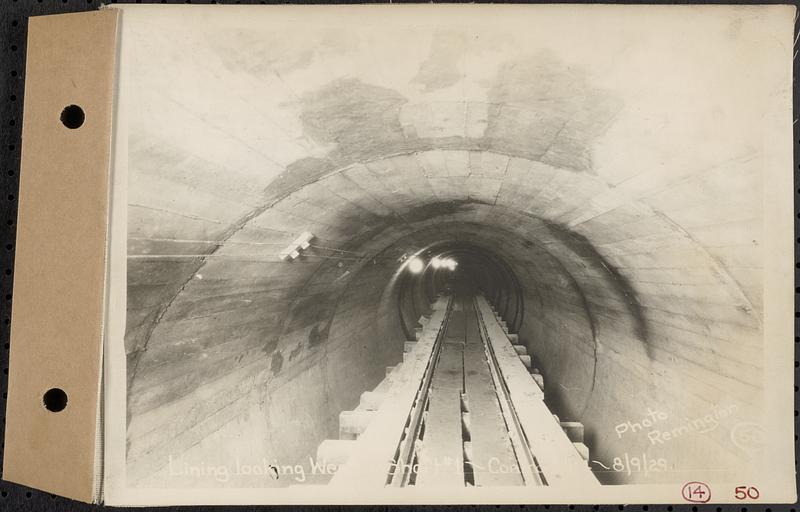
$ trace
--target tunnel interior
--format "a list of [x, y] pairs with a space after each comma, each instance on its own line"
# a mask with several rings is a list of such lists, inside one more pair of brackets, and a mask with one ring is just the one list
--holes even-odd
[[511, 332], [516, 333], [521, 325], [524, 314], [524, 300], [519, 280], [504, 260], [489, 249], [467, 242], [454, 240], [445, 242], [437, 242], [411, 257], [419, 262], [420, 270], [408, 268], [397, 284], [399, 312], [404, 333], [409, 340], [414, 340], [414, 329], [420, 327], [419, 318], [429, 316], [431, 312], [431, 304], [442, 295], [452, 295], [457, 290], [469, 295], [484, 294], [492, 304], [496, 304], [500, 313], [509, 323]]
[[[748, 135], [770, 119], [772, 104], [740, 100], [738, 89], [714, 90], [718, 71], [683, 58], [674, 75], [698, 77], [691, 83], [639, 74], [636, 54], [622, 63], [587, 59], [599, 43], [607, 56], [626, 52], [623, 40], [577, 39], [566, 55], [551, 44], [552, 34], [477, 25], [470, 28], [480, 39], [463, 38], [458, 29], [408, 34], [409, 27], [394, 27], [379, 34], [328, 27], [306, 41], [280, 31], [280, 26], [216, 27], [220, 21], [188, 13], [186, 26], [137, 25], [134, 9], [129, 16], [138, 53], [130, 57], [132, 110], [128, 127], [127, 356], [127, 478], [137, 486], [263, 485], [257, 477], [221, 482], [174, 475], [176, 464], [196, 465], [262, 456], [288, 464], [307, 460], [321, 440], [335, 436], [339, 412], [354, 408], [361, 393], [384, 379], [387, 366], [396, 365], [436, 297], [458, 288], [484, 295], [523, 343], [546, 381], [545, 402], [561, 420], [583, 422], [596, 476], [605, 483], [672, 482], [685, 469], [733, 468], [752, 456], [752, 448], [732, 440], [733, 426], [759, 416], [762, 388], [761, 148]], [[700, 134], [687, 129], [697, 118], [717, 119], [711, 99], [740, 105], [726, 122]], [[724, 78], [768, 95], [755, 73], [744, 74], [735, 66], [722, 65]], [[664, 471], [614, 471], [615, 460], [645, 455]], [[296, 258], [285, 260], [280, 254], [303, 232], [314, 236]], [[733, 42], [717, 62], [732, 62], [747, 46]], [[230, 52], [225, 39], [255, 42]], [[174, 58], [188, 44], [194, 61]], [[704, 145], [688, 154], [686, 141], [700, 139]], [[458, 262], [454, 270], [433, 265], [447, 259]], [[691, 36], [674, 52], [691, 52]], [[270, 88], [271, 94], [252, 94], [254, 86]], [[322, 49], [296, 55], [307, 44]], [[384, 58], [375, 63], [376, 40]], [[708, 469], [710, 480], [725, 476]]]
[[[133, 461], [156, 452], [143, 429], [155, 427], [166, 412], [180, 421], [171, 444], [210, 422], [218, 429], [186, 448], [181, 460], [207, 459], [210, 451], [223, 450], [218, 457], [229, 457], [231, 448], [243, 457], [252, 452], [252, 437], [266, 444], [261, 449], [280, 460], [303, 461], [312, 456], [317, 444], [338, 431], [338, 413], [354, 408], [362, 392], [371, 389], [384, 378], [385, 368], [401, 362], [404, 342], [413, 340], [437, 297], [467, 290], [485, 296], [524, 344], [547, 383], [545, 402], [562, 420], [583, 422], [597, 468], [613, 463], [619, 449], [630, 449], [630, 437], [618, 425], [645, 422], [652, 413], [675, 415], [673, 392], [680, 395], [679, 427], [688, 423], [694, 405], [700, 418], [713, 401], [714, 421], [744, 409], [745, 402], [721, 402], [729, 398], [724, 389], [699, 386], [706, 371], [708, 383], [729, 371], [730, 385], [738, 386], [740, 396], [755, 401], [756, 391], [739, 371], [754, 363], [718, 360], [712, 368], [691, 362], [676, 376], [674, 356], [668, 351], [673, 339], [662, 331], [676, 327], [653, 319], [654, 310], [647, 302], [670, 300], [655, 293], [643, 299], [640, 291], [583, 235], [530, 214], [474, 201], [426, 205], [427, 215], [386, 228], [386, 218], [337, 212], [335, 225], [318, 217], [310, 231], [316, 236], [297, 259], [264, 265], [264, 252], [276, 253], [277, 244], [265, 244], [260, 216], [253, 219], [207, 258], [189, 268], [191, 274], [160, 318], [148, 326], [147, 345], [129, 352], [129, 456]], [[659, 443], [645, 436], [639, 447], [659, 461]], [[752, 330], [759, 328], [747, 309], [731, 306], [727, 313], [740, 315]], [[598, 478], [607, 483], [626, 483], [623, 473], [598, 471]], [[328, 187], [325, 179], [300, 189], [305, 198], [302, 212], [314, 203], [307, 199], [315, 187]], [[296, 214], [274, 207], [264, 211], [263, 216], [280, 215], [282, 225]], [[680, 328], [700, 327], [687, 310]], [[357, 242], [343, 244], [338, 233], [344, 231]], [[307, 230], [311, 221], [305, 215], [297, 220]], [[673, 455], [677, 443], [660, 443]], [[693, 308], [694, 302], [670, 306]], [[664, 313], [673, 323], [677, 313]], [[210, 399], [198, 405], [197, 395]], [[457, 266], [442, 266], [439, 262], [455, 262]], [[685, 251], [696, 251], [687, 241]]]

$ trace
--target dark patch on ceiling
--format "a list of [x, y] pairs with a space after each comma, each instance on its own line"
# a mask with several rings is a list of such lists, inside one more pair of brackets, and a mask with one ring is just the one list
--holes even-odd
[[303, 344], [299, 344], [290, 352], [289, 359], [290, 361], [294, 360], [302, 351]]
[[283, 364], [284, 359], [280, 351], [274, 353], [271, 359], [270, 369], [273, 375], [278, 373], [281, 369]]
[[271, 354], [276, 353], [278, 342], [278, 337], [273, 335], [266, 343], [262, 349], [263, 352], [268, 355]]
[[429, 92], [446, 88], [454, 85], [460, 81], [464, 75], [459, 68], [459, 60], [463, 56], [467, 39], [465, 34], [461, 32], [453, 32], [437, 31], [433, 38], [428, 58], [420, 64], [418, 72], [410, 82], [417, 83], [423, 86], [423, 92]]
[[285, 170], [278, 175], [266, 188], [264, 192], [268, 201], [273, 201], [282, 199], [302, 187], [319, 179], [336, 168], [336, 164], [327, 159], [311, 157], [306, 157], [298, 160], [288, 165]]
[[328, 324], [322, 327], [319, 326], [323, 324], [315, 324], [309, 333], [308, 338], [308, 344], [309, 348], [315, 347], [323, 343], [328, 340], [330, 327], [330, 321]]
[[403, 213], [403, 218], [410, 222], [414, 222], [423, 221], [435, 217], [473, 211], [477, 205], [485, 205], [492, 206], [492, 204], [487, 202], [471, 198], [464, 200], [456, 200], [443, 202], [429, 203], [414, 207]]
[[494, 84], [488, 93], [489, 101], [488, 122], [485, 135], [495, 150], [525, 157], [568, 169], [592, 172], [591, 141], [605, 131], [622, 106], [621, 102], [608, 91], [598, 89], [591, 86], [584, 71], [561, 61], [550, 52], [543, 51], [531, 57], [503, 63], [499, 68]]
[[[296, 190], [354, 162], [367, 162], [376, 156], [414, 150], [416, 145], [406, 140], [399, 118], [401, 108], [408, 100], [396, 91], [382, 87], [367, 84], [357, 79], [339, 79], [302, 96], [300, 118], [306, 136], [323, 146], [334, 145], [324, 158], [306, 157], [293, 162], [265, 188], [266, 200], [271, 201], [280, 200]], [[420, 149], [431, 149], [436, 146], [430, 143]]]
[[399, 118], [401, 106], [409, 100], [395, 90], [368, 84], [356, 79], [338, 79], [328, 84], [317, 91], [303, 95], [300, 118], [307, 136], [323, 145], [333, 143], [338, 145], [328, 156], [334, 161], [360, 161], [371, 155], [385, 154], [385, 147], [395, 145], [405, 140]]
[[[307, 68], [316, 59], [323, 59], [335, 57], [348, 51], [358, 44], [354, 33], [343, 28], [323, 29], [312, 31], [283, 31], [279, 33], [266, 30], [253, 30], [233, 29], [208, 34], [211, 47], [227, 69], [234, 72], [246, 71], [257, 76], [265, 76], [276, 74], [280, 77], [284, 74]], [[313, 44], [309, 44], [309, 37], [314, 39]]]

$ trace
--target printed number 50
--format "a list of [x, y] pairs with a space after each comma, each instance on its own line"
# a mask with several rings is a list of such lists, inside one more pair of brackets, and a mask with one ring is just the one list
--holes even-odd
[[760, 493], [756, 487], [752, 486], [739, 486], [735, 488], [735, 493], [734, 495], [737, 500], [743, 500], [749, 498], [755, 500], [760, 497]]

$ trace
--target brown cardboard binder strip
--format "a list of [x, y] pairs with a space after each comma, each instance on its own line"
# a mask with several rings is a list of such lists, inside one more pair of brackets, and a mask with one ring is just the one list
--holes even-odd
[[105, 10], [96, 12], [30, 18], [29, 26], [20, 189], [10, 353], [10, 367], [3, 479], [84, 501], [92, 501], [98, 491], [95, 467], [99, 409], [108, 215], [108, 188], [116, 67], [117, 10]]

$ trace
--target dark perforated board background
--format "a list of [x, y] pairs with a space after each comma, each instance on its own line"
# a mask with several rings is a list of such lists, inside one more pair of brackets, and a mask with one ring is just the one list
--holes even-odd
[[[2, 397], [0, 432], [0, 440], [4, 437], [6, 393], [7, 389], [10, 318], [13, 295], [12, 289], [17, 209], [18, 178], [20, 158], [22, 111], [24, 89], [27, 19], [31, 16], [93, 10], [99, 7], [101, 0], [0, 0], [0, 126], [0, 239], [0, 319], [0, 341], [3, 345], [0, 354]], [[575, 510], [581, 512], [599, 511], [692, 512], [714, 511], [765, 512], [784, 510], [796, 512], [796, 505], [756, 504], [719, 506], [714, 505], [694, 506], [682, 504], [674, 505], [551, 506], [507, 507], [446, 507], [452, 510], [475, 509], [479, 508], [488, 510], [529, 508], [557, 511]], [[0, 480], [0, 510], [42, 510], [67, 511], [97, 508], [43, 492], [6, 482]], [[149, 2], [138, 0], [123, 1], [105, 0], [106, 3], [218, 4], [318, 3], [320, 2], [283, 2], [251, 0], [164, 0]], [[800, 165], [800, 129], [795, 122], [795, 198], [800, 197]], [[798, 118], [798, 92], [795, 86], [794, 97], [794, 119]], [[800, 320], [800, 310], [795, 300], [795, 333]], [[665, 3], [750, 3], [734, 1], [715, 2], [657, 2]], [[798, 386], [795, 385], [795, 418], [798, 418]], [[800, 231], [797, 220], [795, 226], [796, 243], [800, 246]], [[800, 271], [800, 261], [796, 255], [795, 285]], [[796, 354], [795, 359], [795, 384], [800, 367]], [[796, 77], [800, 70], [796, 59], [793, 70]], [[795, 205], [795, 219], [800, 219], [796, 200]], [[257, 507], [242, 507], [235, 510], [253, 510]], [[800, 337], [794, 337], [795, 347], [800, 341]], [[0, 459], [4, 446], [0, 443]], [[604, 3], [634, 3], [609, 1]], [[796, 298], [800, 291], [800, 287], [796, 287]], [[198, 510], [212, 508], [198, 506]], [[758, 2], [763, 3], [787, 3], [783, 2]], [[326, 3], [340, 3], [335, 0]], [[370, 507], [358, 507], [366, 510]]]

